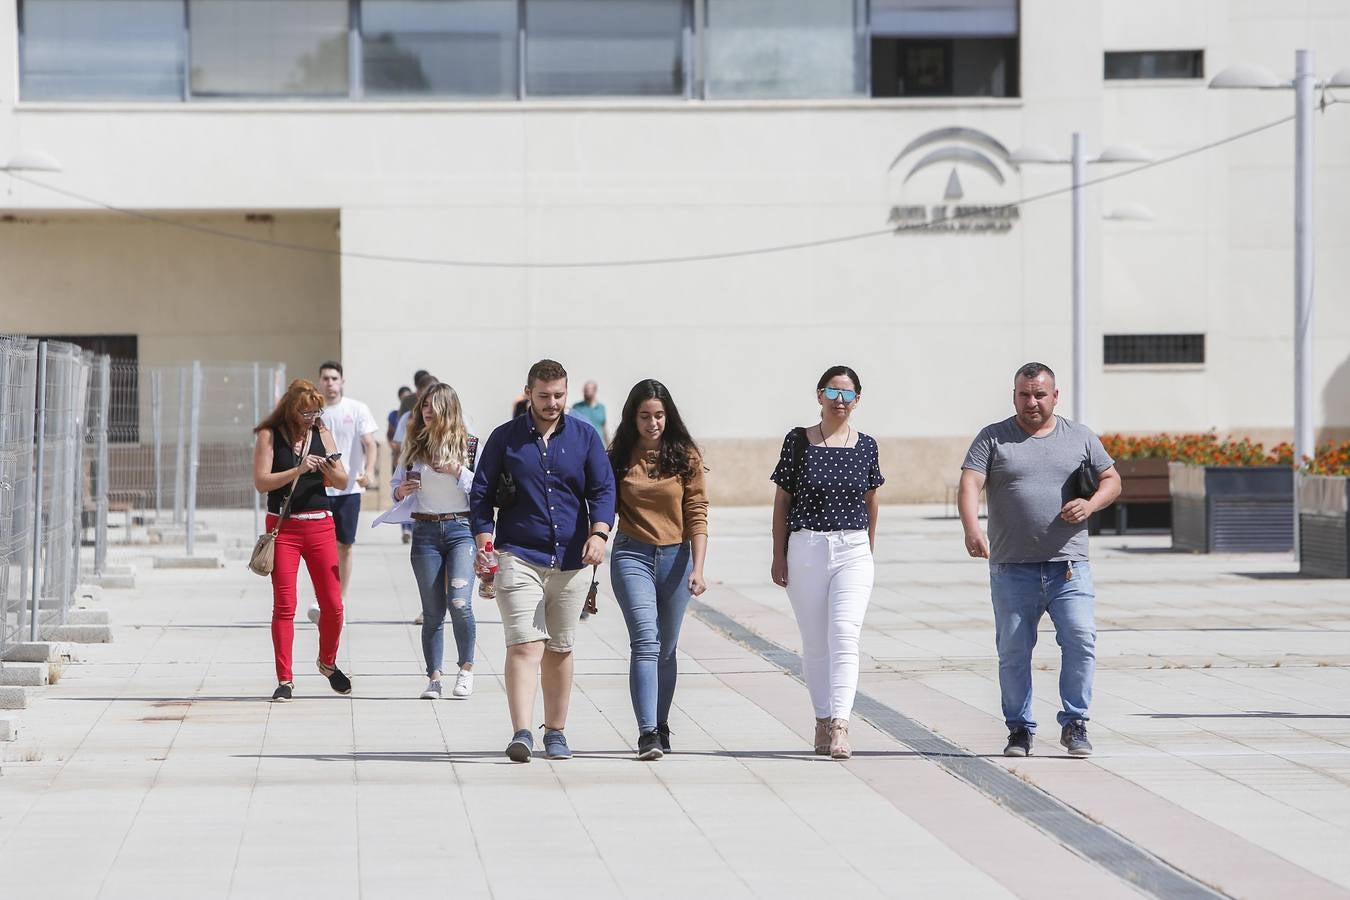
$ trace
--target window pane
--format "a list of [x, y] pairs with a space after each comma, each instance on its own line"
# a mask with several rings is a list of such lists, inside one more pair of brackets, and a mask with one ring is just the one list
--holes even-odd
[[983, 38], [919, 39], [879, 36], [872, 40], [872, 95], [877, 97], [952, 96], [1014, 97], [1018, 95], [1017, 39], [1013, 38]]
[[1017, 0], [872, 0], [870, 28], [873, 34], [920, 36], [1014, 36], [1018, 34], [1018, 19]]
[[363, 0], [361, 18], [365, 92], [372, 95], [413, 95], [513, 97], [517, 94], [518, 69], [517, 0]]
[[24, 100], [128, 99], [133, 100], [182, 99], [183, 58], [183, 0], [27, 0], [22, 4], [21, 69], [21, 92]]
[[346, 0], [189, 0], [191, 57], [191, 87], [193, 95], [220, 96], [339, 96], [348, 94], [348, 5]]
[[636, 95], [682, 96], [684, 92], [683, 35], [684, 17], [682, 0], [526, 0], [526, 93], [533, 96]]
[[710, 98], [822, 98], [851, 96], [857, 93], [857, 26], [854, 0], [708, 0], [705, 45], [707, 49], [707, 93]]
[[1174, 78], [1181, 79], [1197, 79], [1203, 77], [1203, 50], [1181, 50], [1173, 51], [1109, 52], [1105, 53], [1105, 78], [1109, 80]]

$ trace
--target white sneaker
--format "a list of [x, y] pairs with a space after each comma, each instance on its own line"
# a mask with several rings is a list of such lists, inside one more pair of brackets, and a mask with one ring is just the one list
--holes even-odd
[[317, 602], [311, 604], [307, 612], [308, 619], [313, 623], [317, 625], [319, 623], [321, 614], [320, 608]]
[[461, 669], [457, 674], [454, 686], [452, 691], [452, 695], [457, 698], [467, 698], [472, 694], [473, 688], [473, 672], [469, 670], [465, 670]]

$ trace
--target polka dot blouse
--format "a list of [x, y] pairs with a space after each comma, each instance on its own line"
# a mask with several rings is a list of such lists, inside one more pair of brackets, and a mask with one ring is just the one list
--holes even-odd
[[878, 445], [872, 437], [859, 433], [854, 447], [820, 447], [807, 443], [802, 459], [800, 472], [793, 472], [792, 449], [795, 436], [790, 432], [784, 440], [778, 464], [771, 476], [772, 481], [794, 496], [788, 515], [788, 524], [791, 532], [804, 529], [823, 532], [868, 529], [869, 521], [864, 494], [882, 485], [885, 480], [880, 471]]

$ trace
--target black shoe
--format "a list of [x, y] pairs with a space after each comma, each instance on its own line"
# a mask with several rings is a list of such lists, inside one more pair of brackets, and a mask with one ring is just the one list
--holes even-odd
[[1066, 749], [1069, 755], [1075, 757], [1086, 757], [1092, 755], [1093, 748], [1086, 734], [1086, 726], [1084, 720], [1075, 720], [1068, 723], [1063, 727], [1060, 742]]
[[335, 666], [326, 666], [318, 661], [318, 669], [328, 680], [333, 690], [341, 695], [347, 695], [351, 693], [352, 685], [350, 679], [339, 669]]
[[667, 722], [662, 722], [657, 725], [656, 730], [659, 737], [661, 749], [665, 753], [672, 753], [670, 738], [671, 731]]
[[293, 698], [293, 684], [290, 682], [279, 683], [271, 698], [273, 702], [290, 702]]
[[637, 749], [637, 760], [652, 761], [659, 760], [663, 754], [660, 736], [656, 730], [640, 733]]
[[1023, 726], [1010, 732], [1007, 744], [1002, 752], [1005, 757], [1025, 757], [1031, 755], [1033, 738], [1031, 732]]

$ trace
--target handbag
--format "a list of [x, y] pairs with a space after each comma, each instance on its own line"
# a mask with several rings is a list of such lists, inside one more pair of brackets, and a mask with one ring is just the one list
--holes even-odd
[[[302, 473], [298, 472], [291, 484], [273, 529], [257, 537], [248, 565], [249, 570], [262, 577], [270, 576], [274, 568], [275, 550], [275, 539], [288, 513], [295, 487]], [[307, 435], [299, 458], [303, 459], [307, 454], [312, 437], [312, 429]]]

